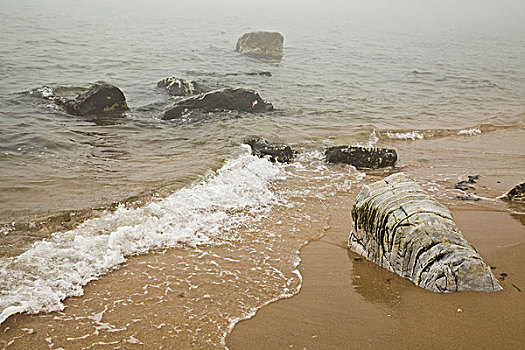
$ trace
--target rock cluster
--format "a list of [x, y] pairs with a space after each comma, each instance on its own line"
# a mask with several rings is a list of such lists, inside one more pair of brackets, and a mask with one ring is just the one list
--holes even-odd
[[477, 291], [497, 291], [501, 289], [487, 265], [476, 251], [464, 238], [455, 223], [448, 209], [424, 192], [420, 186], [404, 173], [396, 173], [385, 178], [385, 179], [364, 187], [356, 199], [352, 209], [353, 230], [349, 238], [349, 247], [369, 260], [401, 276], [409, 279], [419, 286], [434, 292]]

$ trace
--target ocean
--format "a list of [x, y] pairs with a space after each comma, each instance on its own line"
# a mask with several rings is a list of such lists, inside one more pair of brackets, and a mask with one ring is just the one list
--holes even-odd
[[[143, 343], [139, 332], [157, 332], [159, 341], [185, 347], [225, 347], [225, 337], [238, 321], [249, 317], [259, 308], [275, 300], [292, 296], [300, 290], [301, 277], [297, 270], [300, 248], [321, 236], [329, 221], [323, 214], [324, 199], [342, 191], [358, 190], [363, 183], [385, 174], [326, 164], [322, 159], [325, 147], [347, 144], [398, 148], [401, 169], [420, 175], [423, 185], [445, 201], [453, 200], [456, 193], [442, 185], [461, 176], [449, 165], [430, 175], [424, 160], [409, 162], [420, 142], [449, 143], [441, 148], [442, 156], [454, 157], [453, 144], [491, 133], [503, 138], [525, 128], [525, 27], [519, 27], [403, 19], [372, 18], [373, 13], [354, 13], [350, 5], [338, 9], [336, 2], [322, 11], [297, 3], [292, 6], [194, 1], [178, 2], [130, 2], [0, 1], [0, 322], [4, 322], [2, 345], [17, 347], [39, 330], [49, 347], [112, 347]], [[276, 109], [266, 114], [213, 113], [203, 118], [173, 122], [160, 120], [163, 113], [175, 100], [155, 85], [159, 81], [174, 76], [216, 87], [242, 87], [254, 89]], [[121, 118], [73, 117], [41, 96], [48, 91], [72, 97], [97, 80], [111, 83], [123, 90], [131, 110]], [[237, 38], [247, 31], [278, 30], [285, 37], [283, 58], [278, 61], [257, 60], [234, 51]], [[281, 165], [254, 157], [242, 140], [251, 135], [291, 145], [300, 152], [295, 163]], [[517, 138], [514, 154], [518, 163], [504, 169], [505, 176], [523, 181], [523, 139]], [[33, 326], [5, 326], [14, 316]], [[177, 307], [166, 306], [173, 297], [181, 300]], [[494, 199], [500, 192], [494, 188], [486, 190]], [[245, 73], [270, 72], [271, 76]]]

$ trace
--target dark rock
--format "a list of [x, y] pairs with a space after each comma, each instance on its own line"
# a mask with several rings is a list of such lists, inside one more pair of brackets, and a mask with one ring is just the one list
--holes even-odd
[[183, 116], [188, 112], [196, 110], [204, 112], [227, 111], [231, 110], [236, 111], [255, 113], [256, 112], [264, 112], [273, 110], [273, 105], [263, 100], [256, 91], [240, 88], [233, 89], [229, 88], [218, 90], [195, 96], [189, 98], [181, 101], [166, 112], [162, 118], [164, 120], [169, 120], [179, 118]]
[[273, 162], [287, 162], [291, 161], [294, 155], [294, 152], [291, 147], [283, 144], [275, 143], [259, 138], [253, 138], [245, 140], [245, 143], [251, 146], [252, 150], [252, 154], [261, 157], [267, 157]]
[[525, 203], [525, 182], [518, 185], [517, 185], [513, 188], [507, 193], [501, 197], [499, 198], [501, 198], [516, 202]]
[[272, 77], [272, 73], [268, 71], [258, 71], [260, 72], [256, 72], [238, 73], [227, 73], [224, 75], [229, 76], [238, 76], [242, 75], [255, 76], [261, 76]]
[[331, 163], [344, 163], [352, 165], [358, 168], [371, 168], [376, 169], [390, 166], [394, 166], [397, 160], [397, 154], [395, 150], [391, 149], [369, 148], [358, 146], [335, 146], [327, 149], [326, 153], [326, 160]]
[[237, 51], [250, 56], [262, 58], [267, 58], [280, 59], [283, 55], [283, 46], [284, 38], [280, 33], [274, 32], [254, 32], [250, 33], [246, 33], [237, 40], [236, 51]]
[[68, 113], [80, 116], [118, 113], [120, 114], [130, 109], [129, 108], [126, 103], [125, 97], [122, 91], [113, 85], [106, 83], [97, 83], [93, 85], [86, 91], [80, 94], [74, 100], [68, 100], [63, 103], [63, 106]]
[[467, 194], [465, 195], [458, 195], [457, 194], [456, 199], [467, 201], [478, 201], [482, 198], [479, 197], [474, 194]]
[[463, 180], [455, 184], [455, 189], [459, 189], [465, 191], [470, 190], [474, 190], [476, 189], [472, 186], [468, 186], [477, 183], [477, 180], [479, 180], [480, 175], [472, 175], [474, 176], [468, 175], [468, 180]]
[[465, 191], [469, 190], [473, 190], [476, 189], [472, 186], [467, 185], [469, 184], [469, 182], [464, 180], [455, 184], [455, 189], [459, 189]]
[[188, 96], [202, 94], [210, 91], [211, 90], [194, 81], [187, 81], [180, 78], [175, 77], [171, 77], [162, 80], [157, 83], [157, 87], [166, 89], [169, 94], [175, 96]]
[[352, 209], [353, 229], [349, 239], [349, 247], [369, 260], [401, 276], [409, 279], [417, 285], [434, 292], [477, 291], [497, 291], [501, 290], [489, 267], [471, 245], [467, 242], [454, 222], [450, 211], [430, 196], [413, 180], [403, 173], [396, 173], [370, 185], [365, 185], [357, 197]]

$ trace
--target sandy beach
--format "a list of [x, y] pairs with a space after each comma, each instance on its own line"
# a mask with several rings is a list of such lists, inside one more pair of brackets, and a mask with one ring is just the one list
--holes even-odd
[[[290, 299], [281, 300], [261, 309], [253, 319], [240, 322], [226, 341], [230, 349], [398, 349], [522, 349], [525, 342], [525, 297], [525, 272], [521, 266], [525, 258], [525, 237], [523, 205], [491, 201], [474, 202], [443, 198], [464, 236], [490, 265], [504, 291], [493, 293], [469, 292], [446, 294], [433, 293], [417, 287], [413, 283], [370, 262], [349, 250], [346, 244], [352, 225], [350, 211], [356, 193], [337, 193], [327, 205], [330, 227], [323, 238], [302, 248], [300, 268], [304, 281], [300, 294]], [[425, 159], [429, 166], [414, 169], [419, 177], [430, 177], [438, 172], [463, 174], [481, 170], [485, 173], [478, 193], [493, 197], [500, 188], [522, 179], [508, 179], [503, 169], [516, 166], [516, 161], [524, 162], [521, 153], [523, 130], [509, 132], [497, 132], [470, 139], [468, 143], [444, 139], [397, 145], [401, 149], [402, 161], [408, 167]], [[443, 182], [445, 188], [453, 188], [454, 178]], [[498, 152], [506, 153], [504, 157], [493, 154]], [[503, 208], [508, 204], [510, 211]]]

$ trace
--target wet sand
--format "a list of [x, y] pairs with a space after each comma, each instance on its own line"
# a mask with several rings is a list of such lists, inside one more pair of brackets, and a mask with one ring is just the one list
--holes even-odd
[[[352, 226], [350, 211], [356, 193], [339, 193], [327, 204], [330, 227], [323, 238], [308, 245], [301, 250], [302, 261], [299, 267], [304, 279], [300, 293], [291, 299], [281, 300], [262, 308], [252, 319], [240, 322], [227, 339], [229, 349], [385, 349], [444, 349], [448, 348], [471, 349], [523, 349], [525, 342], [525, 271], [522, 266], [525, 259], [525, 231], [523, 219], [523, 204], [512, 204], [497, 200], [483, 200], [476, 202], [456, 200], [454, 190], [444, 193], [443, 188], [453, 188], [457, 175], [482, 170], [482, 181], [476, 185], [478, 194], [493, 198], [509, 184], [524, 179], [512, 178], [524, 170], [515, 162], [523, 162], [522, 142], [523, 130], [506, 134], [508, 143], [504, 141], [505, 135], [497, 133], [464, 141], [450, 140], [453, 144], [447, 144], [444, 139], [396, 145], [402, 149], [407, 172], [419, 179], [430, 179], [438, 173], [447, 174], [436, 182], [442, 186], [436, 194], [441, 202], [448, 206], [464, 236], [478, 251], [492, 268], [504, 291], [494, 293], [470, 292], [443, 294], [429, 292], [357, 255], [347, 248], [346, 242]], [[414, 167], [423, 158], [428, 167]], [[454, 150], [455, 155], [445, 151], [447, 147]], [[499, 151], [507, 156], [498, 156]]]

